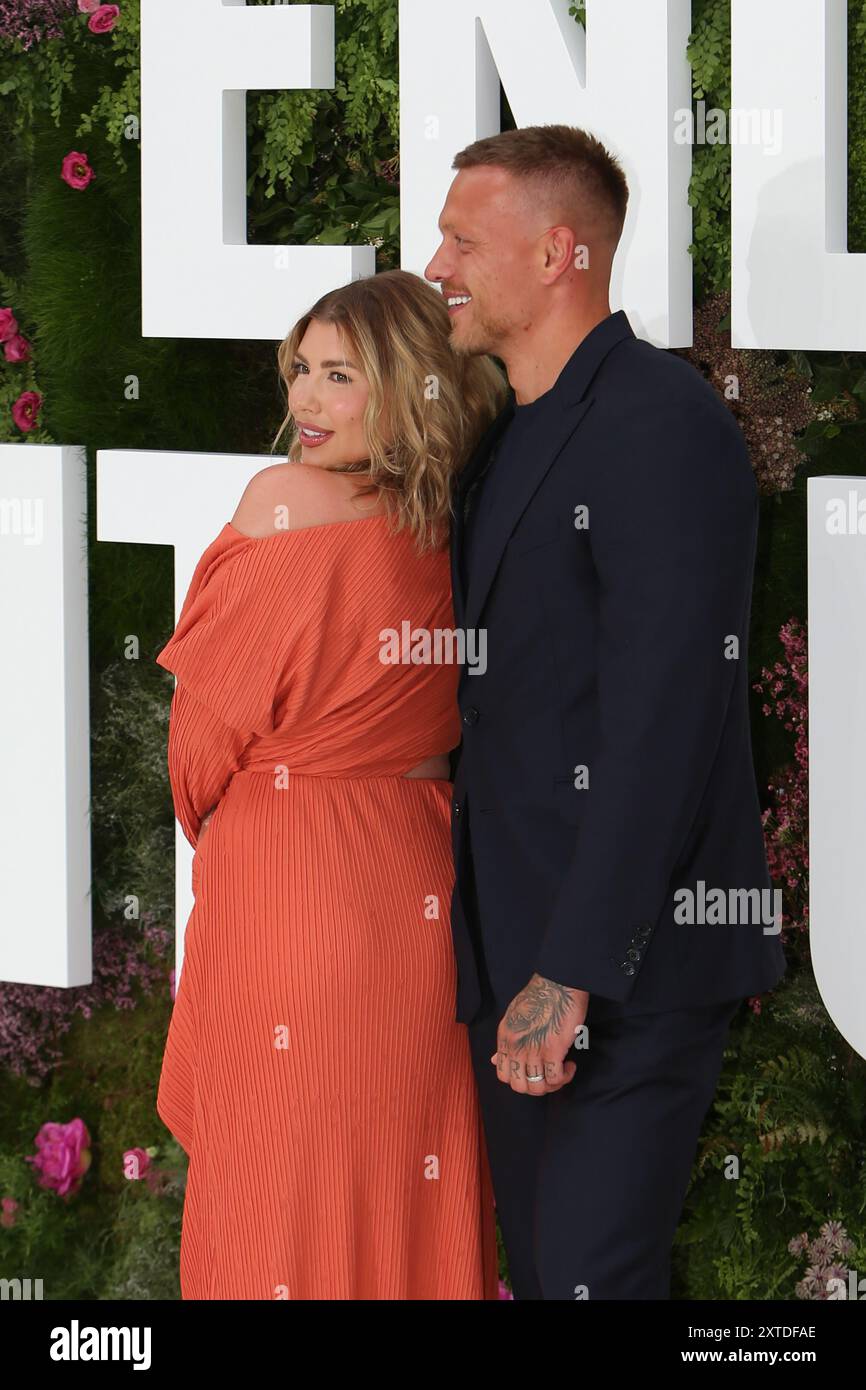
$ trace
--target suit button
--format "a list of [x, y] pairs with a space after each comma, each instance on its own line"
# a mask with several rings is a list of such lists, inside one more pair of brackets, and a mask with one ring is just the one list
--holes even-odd
[[463, 722], [467, 725], [472, 725], [476, 724], [480, 716], [478, 709], [474, 707], [470, 707], [463, 715]]
[[650, 936], [652, 928], [648, 925], [638, 927], [635, 935], [638, 940], [646, 940]]
[[634, 965], [623, 961], [621, 967], [623, 971], [626, 975], [633, 975], [636, 973]]
[[455, 817], [460, 817], [462, 808], [459, 802], [454, 802], [453, 807], [453, 813]]
[[627, 952], [627, 959], [635, 961], [640, 959], [640, 950], [633, 948]]

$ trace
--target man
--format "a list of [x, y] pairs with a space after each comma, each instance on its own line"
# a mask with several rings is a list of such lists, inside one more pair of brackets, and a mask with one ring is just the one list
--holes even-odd
[[705, 1115], [713, 1098], [731, 1019], [744, 997], [773, 988], [786, 969], [770, 889], [750, 743], [747, 666], [749, 615], [758, 512], [757, 490], [742, 432], [718, 395], [689, 363], [636, 337], [625, 314], [609, 310], [610, 272], [627, 209], [628, 188], [621, 166], [592, 135], [560, 125], [505, 132], [462, 151], [440, 221], [442, 244], [425, 272], [448, 299], [455, 351], [494, 354], [506, 367], [513, 396], [458, 482], [451, 572], [457, 627], [487, 629], [487, 663], [483, 674], [461, 672], [462, 741], [453, 797], [454, 889], [451, 920], [458, 966], [457, 1018], [469, 1025], [497, 1203], [516, 1298], [669, 1298], [671, 1248]]

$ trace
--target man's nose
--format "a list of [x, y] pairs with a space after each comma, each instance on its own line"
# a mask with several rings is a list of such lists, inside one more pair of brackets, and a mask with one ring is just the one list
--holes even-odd
[[441, 282], [448, 278], [448, 268], [445, 263], [444, 246], [444, 242], [427, 266], [424, 273], [427, 280], [433, 282]]

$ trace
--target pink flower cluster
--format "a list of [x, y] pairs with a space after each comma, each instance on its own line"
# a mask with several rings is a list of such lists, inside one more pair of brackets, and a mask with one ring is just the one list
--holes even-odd
[[808, 698], [807, 633], [797, 619], [791, 619], [779, 631], [784, 657], [770, 669], [764, 667], [761, 680], [753, 688], [765, 697], [763, 715], [778, 719], [786, 731], [794, 735], [794, 762], [778, 772], [768, 789], [772, 795], [774, 805], [762, 815], [771, 880], [783, 888], [783, 926], [805, 934], [808, 924]]
[[0, 982], [0, 1066], [35, 1083], [50, 1075], [63, 1058], [63, 1040], [77, 1015], [89, 1020], [98, 1009], [109, 1007], [123, 1011], [133, 1011], [140, 995], [148, 996], [165, 989], [166, 963], [173, 950], [174, 930], [143, 914], [141, 934], [131, 935], [118, 925], [106, 926], [93, 935], [93, 983], [68, 989]]
[[0, 0], [0, 40], [20, 43], [25, 52], [42, 41], [63, 37], [63, 23], [78, 13], [88, 15], [88, 29], [95, 34], [110, 32], [116, 26], [120, 13], [119, 5], [103, 4], [98, 0]]
[[[18, 323], [10, 307], [0, 308], [0, 337], [6, 361], [12, 363], [21, 363], [29, 361], [31, 357], [31, 344], [18, 332]], [[16, 426], [25, 433], [38, 427], [38, 414], [42, 404], [42, 397], [38, 392], [27, 391], [20, 394], [12, 407], [12, 417]]]
[[[31, 345], [20, 333], [11, 307], [0, 308], [0, 339], [7, 362], [18, 363], [31, 361]], [[73, 150], [67, 153], [62, 162], [60, 178], [71, 188], [77, 191], [85, 190], [96, 176], [85, 152]], [[27, 434], [38, 427], [43, 398], [36, 390], [21, 393], [12, 406], [12, 417], [16, 427]], [[107, 32], [115, 27], [120, 13], [119, 6], [111, 4], [101, 4], [96, 0], [77, 0], [78, 11], [89, 15], [88, 27], [95, 33]], [[4, 0], [0, 0], [0, 36], [3, 32]]]
[[2, 343], [6, 360], [12, 362], [22, 362], [30, 360], [30, 343], [18, 332], [18, 324], [10, 307], [0, 308], [0, 343]]
[[809, 1263], [804, 1276], [797, 1284], [795, 1292], [798, 1299], [821, 1301], [831, 1298], [837, 1299], [841, 1296], [839, 1284], [831, 1285], [830, 1280], [837, 1280], [847, 1286], [849, 1271], [841, 1258], [851, 1254], [855, 1248], [854, 1242], [849, 1239], [842, 1223], [836, 1220], [830, 1220], [821, 1225], [819, 1236], [811, 1241], [806, 1231], [795, 1237], [788, 1244], [788, 1251], [795, 1256], [805, 1255]]
[[66, 1124], [50, 1122], [43, 1124], [35, 1139], [37, 1154], [25, 1158], [40, 1173], [39, 1186], [54, 1192], [66, 1200], [77, 1194], [92, 1160], [90, 1135], [85, 1124], [79, 1117]]
[[[18, 324], [11, 307], [0, 308], [0, 341], [3, 345], [6, 362], [19, 363], [31, 361], [31, 344], [18, 332]], [[12, 406], [12, 417], [16, 427], [27, 434], [38, 427], [43, 398], [39, 392], [33, 390], [22, 392]], [[79, 191], [85, 189], [95, 177], [95, 172], [89, 163], [86, 153], [71, 150], [63, 159], [60, 176], [69, 187]], [[101, 11], [117, 11], [117, 6], [104, 5], [93, 8], [93, 19]], [[78, 0], [79, 7], [90, 6], [90, 0]]]
[[0, 39], [10, 42], [20, 42], [25, 51], [44, 40], [60, 37], [63, 31], [63, 22], [76, 12], [75, 0], [0, 0]]

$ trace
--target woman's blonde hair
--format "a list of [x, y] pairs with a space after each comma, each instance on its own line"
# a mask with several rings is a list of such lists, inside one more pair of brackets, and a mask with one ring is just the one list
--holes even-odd
[[[454, 481], [482, 436], [507, 401], [507, 382], [490, 357], [457, 355], [450, 346], [450, 318], [442, 295], [417, 275], [397, 269], [351, 282], [323, 296], [295, 325], [278, 349], [278, 365], [286, 395], [295, 378], [293, 367], [302, 340], [312, 319], [338, 327], [346, 356], [354, 356], [371, 387], [364, 418], [369, 460], [329, 470], [334, 472], [370, 474], [371, 484], [358, 490], [358, 496], [381, 495], [397, 529], [410, 526], [421, 550], [447, 543]], [[299, 461], [302, 447], [295, 429], [288, 455], [289, 462]], [[272, 450], [293, 418], [288, 411], [272, 444]]]

